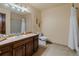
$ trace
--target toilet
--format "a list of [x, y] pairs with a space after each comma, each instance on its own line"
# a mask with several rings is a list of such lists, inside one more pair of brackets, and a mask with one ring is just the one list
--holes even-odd
[[47, 37], [45, 36], [41, 33], [39, 36], [39, 45], [42, 46], [46, 46]]

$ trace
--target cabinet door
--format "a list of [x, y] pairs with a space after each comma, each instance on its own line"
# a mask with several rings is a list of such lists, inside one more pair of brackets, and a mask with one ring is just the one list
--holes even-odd
[[33, 42], [34, 40], [34, 49], [33, 49], [35, 53], [38, 49], [38, 36], [35, 36]]
[[0, 49], [0, 56], [12, 56], [12, 47], [10, 46], [5, 46], [1, 48]]
[[13, 49], [13, 55], [16, 56], [25, 56], [25, 45], [20, 45], [22, 46], [19, 46]]
[[26, 56], [31, 56], [33, 53], [33, 40], [32, 40], [26, 44]]

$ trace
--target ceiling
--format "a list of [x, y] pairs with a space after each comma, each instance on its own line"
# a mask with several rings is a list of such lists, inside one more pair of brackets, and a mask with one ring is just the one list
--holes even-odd
[[30, 3], [30, 5], [40, 10], [43, 10], [48, 8], [57, 6], [65, 4], [66, 3]]

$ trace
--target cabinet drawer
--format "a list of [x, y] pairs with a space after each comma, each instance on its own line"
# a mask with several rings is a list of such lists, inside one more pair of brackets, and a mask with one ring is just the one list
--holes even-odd
[[31, 38], [26, 38], [28, 39], [24, 39], [20, 41], [15, 42], [13, 46], [13, 48], [15, 48], [19, 46], [24, 45], [24, 44], [29, 42], [33, 39]]
[[11, 51], [12, 47], [11, 46], [8, 46], [0, 48], [0, 54], [4, 53], [8, 51]]

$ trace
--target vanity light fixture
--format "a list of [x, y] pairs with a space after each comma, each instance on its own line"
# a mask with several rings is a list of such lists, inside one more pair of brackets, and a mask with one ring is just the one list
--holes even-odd
[[3, 4], [6, 6], [18, 11], [19, 12], [26, 12], [30, 13], [30, 12], [27, 8], [19, 6], [13, 3], [5, 3], [7, 4]]
[[10, 7], [8, 3], [4, 4], [4, 6], [9, 7]]

